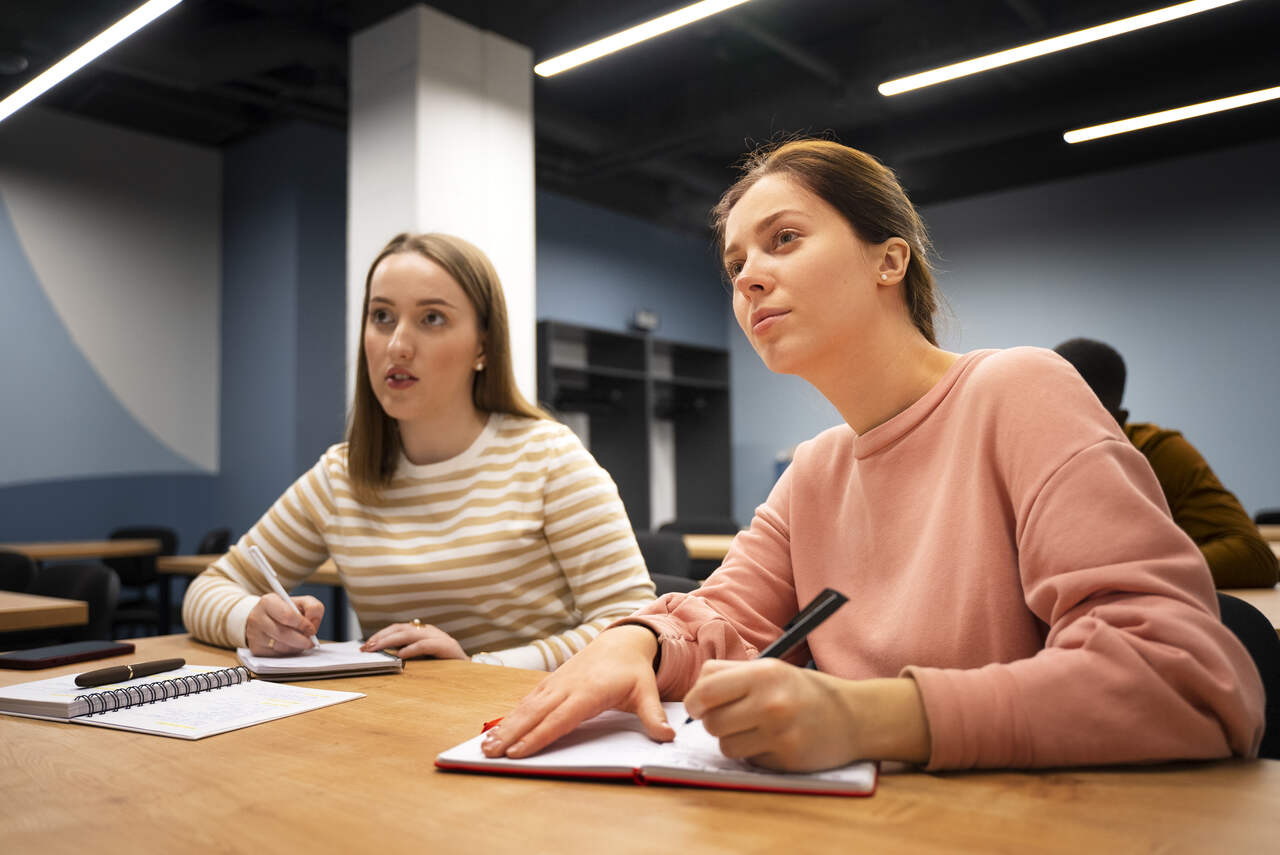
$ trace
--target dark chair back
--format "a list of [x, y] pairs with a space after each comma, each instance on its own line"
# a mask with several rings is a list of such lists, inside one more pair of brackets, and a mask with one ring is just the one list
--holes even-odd
[[[100, 563], [61, 563], [43, 566], [36, 574], [28, 591], [33, 594], [70, 599], [82, 600], [88, 603], [89, 621], [86, 626], [62, 629], [56, 634], [65, 642], [84, 640], [109, 639], [119, 593], [119, 581], [116, 574]], [[62, 643], [56, 640], [43, 643]]]
[[1254, 606], [1238, 598], [1218, 592], [1218, 599], [1223, 622], [1240, 640], [1249, 652], [1261, 676], [1266, 695], [1266, 728], [1259, 753], [1262, 758], [1280, 759], [1280, 639], [1270, 620]]
[[1275, 525], [1280, 524], [1280, 508], [1262, 509], [1256, 513], [1254, 517], [1255, 524], [1260, 525]]
[[[118, 574], [121, 584], [127, 586], [144, 586], [156, 581], [158, 577], [155, 562], [155, 556], [137, 556], [133, 557], [104, 559], [104, 563]], [[108, 539], [155, 539], [161, 541], [160, 555], [173, 555], [177, 553], [178, 538], [176, 533], [172, 528], [151, 526], [133, 526], [115, 529], [110, 534]]]
[[0, 590], [23, 592], [27, 591], [35, 573], [35, 565], [29, 557], [21, 553], [4, 550], [0, 550]]
[[728, 517], [707, 517], [705, 518], [688, 518], [678, 519], [664, 524], [659, 527], [658, 532], [669, 532], [679, 534], [736, 534], [740, 531], [740, 527], [735, 520]]
[[700, 583], [693, 579], [660, 573], [650, 573], [650, 577], [654, 582], [657, 596], [674, 592], [687, 593], [697, 589]]
[[204, 535], [194, 554], [222, 554], [228, 551], [231, 539], [231, 532], [229, 528], [221, 527], [210, 530]]
[[636, 537], [645, 564], [651, 575], [658, 573], [687, 579], [692, 577], [692, 567], [689, 555], [682, 538], [676, 534], [668, 532], [637, 532]]

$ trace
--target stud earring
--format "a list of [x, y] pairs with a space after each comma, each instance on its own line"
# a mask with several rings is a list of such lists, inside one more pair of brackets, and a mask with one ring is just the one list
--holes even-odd
[[478, 372], [483, 371], [485, 367], [485, 363], [481, 360], [476, 362], [475, 365], [474, 370]]
[[887, 281], [888, 276], [884, 273], [883, 272], [880, 276], [881, 280], [883, 280]]

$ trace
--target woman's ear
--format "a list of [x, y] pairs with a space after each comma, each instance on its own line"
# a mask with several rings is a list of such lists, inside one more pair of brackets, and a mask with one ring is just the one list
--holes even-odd
[[878, 262], [875, 268], [879, 284], [888, 285], [895, 285], [901, 282], [905, 276], [910, 262], [911, 250], [906, 241], [897, 237], [891, 237], [878, 246]]

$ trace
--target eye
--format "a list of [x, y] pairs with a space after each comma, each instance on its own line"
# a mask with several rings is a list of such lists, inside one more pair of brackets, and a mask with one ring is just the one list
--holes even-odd
[[446, 323], [447, 319], [444, 314], [438, 311], [432, 310], [425, 313], [423, 319], [423, 323], [428, 326], [440, 326]]
[[743, 267], [743, 263], [739, 259], [725, 263], [725, 272], [729, 279], [735, 278], [741, 271]]
[[782, 246], [793, 242], [799, 238], [799, 234], [793, 230], [785, 229], [778, 232], [775, 236], [774, 241], [776, 246]]
[[378, 326], [385, 325], [393, 321], [391, 313], [385, 309], [379, 308], [374, 308], [370, 310], [369, 317], [370, 322]]

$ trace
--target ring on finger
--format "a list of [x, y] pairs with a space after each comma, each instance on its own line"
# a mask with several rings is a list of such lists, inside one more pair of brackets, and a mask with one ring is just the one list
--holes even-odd
[[269, 637], [267, 645], [269, 649], [275, 649], [276, 640], [274, 637]]
[[413, 618], [410, 623], [416, 628], [423, 629], [426, 625], [418, 618]]

